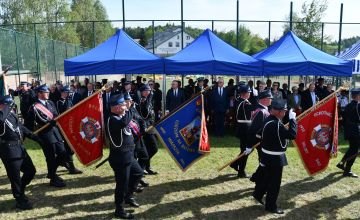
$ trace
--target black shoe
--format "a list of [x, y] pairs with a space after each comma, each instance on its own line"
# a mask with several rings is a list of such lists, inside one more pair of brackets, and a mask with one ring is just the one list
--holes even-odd
[[140, 185], [144, 187], [148, 187], [149, 185], [149, 183], [142, 179], [141, 179], [139, 183], [140, 183]]
[[125, 204], [127, 204], [131, 206], [132, 207], [137, 207], [135, 208], [139, 207], [140, 207], [140, 206], [133, 197], [130, 198], [125, 200]]
[[57, 188], [65, 187], [66, 185], [62, 178], [61, 178], [57, 176], [56, 176], [50, 180], [50, 186], [59, 187]]
[[231, 165], [230, 163], [230, 167], [234, 169], [234, 170], [238, 172], [239, 171], [238, 167], [236, 163], [232, 163]]
[[130, 213], [125, 212], [125, 210], [121, 207], [117, 207], [114, 214], [116, 218], [127, 219], [132, 219], [135, 217]]
[[83, 172], [75, 167], [74, 163], [71, 161], [70, 162], [66, 162], [67, 166], [66, 164], [66, 167], [68, 170], [70, 174], [82, 174]]
[[272, 213], [279, 214], [284, 214], [284, 211], [283, 210], [279, 208], [271, 209], [266, 208], [265, 210]]
[[252, 195], [252, 196], [254, 199], [262, 205], [264, 205], [264, 201], [263, 203], [262, 198], [258, 198], [257, 195], [256, 197], [254, 192]]
[[75, 175], [78, 174], [82, 174], [83, 172], [75, 167], [74, 168], [69, 170], [69, 174]]
[[31, 203], [28, 199], [26, 196], [26, 198], [25, 197], [17, 199], [16, 204], [16, 208], [23, 210], [28, 210], [33, 208], [32, 204]]
[[241, 172], [237, 174], [237, 177], [240, 178], [248, 178], [251, 176], [248, 176], [245, 172]]
[[154, 171], [150, 168], [146, 169], [146, 170], [149, 176], [150, 175], [157, 175], [158, 173]]
[[344, 163], [339, 163], [335, 166], [338, 168], [344, 171], [345, 171], [345, 168]]
[[345, 172], [344, 171], [343, 176], [346, 177], [358, 178], [358, 174], [357, 176], [356, 174], [351, 172], [350, 170], [349, 172]]
[[143, 174], [145, 175], [149, 175], [150, 174], [146, 171], [148, 170], [143, 170]]
[[250, 181], [255, 183], [256, 182], [256, 178], [254, 174], [249, 178]]
[[140, 187], [137, 187], [135, 191], [137, 193], [142, 193], [144, 188]]

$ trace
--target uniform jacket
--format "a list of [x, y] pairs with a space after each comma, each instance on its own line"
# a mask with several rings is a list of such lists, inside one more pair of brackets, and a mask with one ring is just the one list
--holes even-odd
[[276, 117], [272, 115], [266, 118], [264, 122], [264, 126], [261, 131], [262, 137], [261, 146], [262, 150], [265, 150], [273, 152], [284, 152], [283, 154], [279, 155], [273, 155], [262, 152], [261, 161], [265, 166], [283, 166], [287, 165], [287, 161], [285, 153], [287, 148], [288, 140], [292, 140], [296, 139], [297, 131], [297, 124], [295, 120], [289, 120], [289, 129], [285, 128], [284, 124]]
[[354, 100], [353, 99], [345, 108], [345, 113], [344, 115], [345, 125], [344, 129], [345, 133], [345, 139], [349, 140], [352, 139], [359, 139], [360, 137], [360, 104]]
[[261, 139], [258, 137], [257, 136], [258, 132], [261, 130], [263, 125], [266, 118], [270, 115], [268, 110], [263, 106], [259, 104], [257, 104], [251, 114], [251, 124], [247, 132], [249, 147], [251, 147], [258, 143]]

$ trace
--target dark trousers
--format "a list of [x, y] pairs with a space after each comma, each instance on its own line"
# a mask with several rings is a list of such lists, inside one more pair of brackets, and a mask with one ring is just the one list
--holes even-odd
[[120, 206], [123, 204], [124, 200], [129, 199], [133, 194], [141, 179], [143, 175], [143, 171], [140, 166], [136, 160], [132, 160], [132, 162], [125, 164], [114, 163], [110, 163], [111, 166], [114, 171], [115, 175], [116, 186], [115, 191], [115, 204]]
[[[25, 150], [23, 158], [9, 159], [5, 158], [1, 158], [3, 162], [9, 179], [11, 184], [12, 193], [15, 199], [18, 199], [24, 196], [24, 192], [26, 185], [28, 185], [34, 177], [36, 172], [36, 170], [31, 159], [27, 153]], [[23, 172], [23, 176], [21, 177], [19, 172]]]
[[258, 198], [262, 198], [266, 193], [266, 197], [265, 208], [270, 210], [275, 209], [277, 208], [277, 204], [276, 204], [280, 189], [282, 176], [283, 167], [281, 166], [266, 166], [260, 168], [261, 172], [260, 171], [261, 175], [259, 175], [256, 181], [256, 183], [254, 195]]
[[360, 139], [358, 138], [353, 138], [349, 140], [349, 148], [345, 154], [342, 160], [344, 163], [346, 160], [345, 167], [345, 172], [350, 172], [351, 170], [351, 168], [357, 157], [358, 151], [359, 153], [360, 143]]
[[50, 178], [51, 180], [56, 175], [56, 171], [59, 165], [64, 163], [70, 160], [69, 157], [66, 152], [63, 142], [59, 142], [55, 143], [47, 143], [42, 146], [42, 149], [44, 153], [46, 159], [49, 179]]
[[135, 144], [135, 158], [137, 159], [140, 166], [143, 170], [146, 169], [146, 165], [147, 165], [149, 160], [149, 156], [147, 150], [143, 141], [141, 137], [140, 140], [136, 141]]
[[[233, 163], [233, 167], [234, 166], [238, 167], [239, 170], [238, 173], [245, 173], [245, 169], [248, 157], [248, 155], [245, 155]], [[246, 130], [242, 131], [239, 131], [240, 143], [240, 152], [243, 153], [246, 149], [246, 147], [250, 147], [246, 145], [246, 134], [247, 136]]]
[[215, 124], [215, 132], [217, 136], [224, 136], [224, 131], [225, 127], [224, 122], [225, 124], [225, 112], [214, 112]]
[[150, 161], [152, 157], [156, 154], [158, 150], [156, 136], [155, 138], [155, 134], [145, 134], [144, 137], [144, 141], [148, 155], [148, 160], [146, 165], [146, 169], [149, 168], [150, 168]]
[[156, 122], [160, 120], [160, 114], [159, 114], [161, 110], [161, 108], [157, 109], [158, 108], [154, 108], [155, 119], [155, 123]]

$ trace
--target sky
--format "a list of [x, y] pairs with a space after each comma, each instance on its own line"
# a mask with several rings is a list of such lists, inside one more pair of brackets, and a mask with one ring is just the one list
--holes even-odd
[[[125, 0], [125, 20], [150, 20], [154, 19], [165, 20], [181, 20], [180, 0]], [[206, 20], [236, 20], [236, 0], [183, 0], [184, 4], [184, 19], [195, 20], [205, 19]], [[290, 10], [290, 0], [239, 0], [239, 20], [260, 20], [267, 21], [271, 20], [284, 21]], [[343, 22], [360, 22], [360, 0], [327, 0], [328, 4], [328, 8], [323, 20], [325, 22], [339, 22], [340, 18], [340, 5], [344, 2], [343, 15]], [[122, 0], [101, 0], [107, 11], [110, 20], [122, 20]], [[240, 23], [246, 25], [252, 32], [264, 37], [268, 37], [268, 23]], [[342, 38], [346, 38], [360, 35], [360, 24], [352, 25], [344, 23], [342, 33]], [[335, 24], [326, 24], [324, 30], [325, 35], [331, 36], [331, 40], [337, 40], [339, 32], [339, 25]], [[235, 30], [236, 26], [236, 22], [215, 22], [214, 29], [221, 31]], [[282, 23], [272, 23], [270, 35], [272, 39], [278, 39], [282, 34]], [[211, 22], [188, 22], [184, 25], [193, 27], [206, 28], [211, 28]], [[294, 12], [300, 13], [301, 7], [305, 0], [293, 0], [293, 8]], [[143, 27], [151, 25], [151, 22], [127, 22], [125, 26], [138, 26]], [[121, 22], [112, 24], [117, 27], [122, 27]], [[156, 22], [155, 25], [167, 23], [161, 22]]]

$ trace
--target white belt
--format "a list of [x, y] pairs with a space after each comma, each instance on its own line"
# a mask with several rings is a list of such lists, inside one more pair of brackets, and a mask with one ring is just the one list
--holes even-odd
[[238, 123], [251, 123], [251, 120], [237, 120]]
[[285, 154], [285, 152], [281, 152], [269, 151], [263, 148], [262, 147], [262, 152], [263, 152], [270, 155], [281, 155]]

